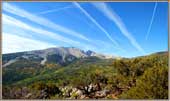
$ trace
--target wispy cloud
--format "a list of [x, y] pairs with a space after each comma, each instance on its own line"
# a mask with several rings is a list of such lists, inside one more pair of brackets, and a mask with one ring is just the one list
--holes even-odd
[[[95, 50], [93, 51], [97, 50], [96, 46], [90, 45], [92, 44], [87, 44], [81, 43], [78, 41], [73, 40], [66, 37], [64, 37], [56, 33], [52, 32], [39, 28], [32, 26], [29, 25], [23, 22], [5, 14], [2, 14], [3, 28], [4, 29], [5, 27], [12, 28], [10, 29], [14, 31], [7, 31], [8, 35], [9, 34], [12, 34], [16, 36], [21, 37], [22, 37], [24, 41], [24, 39], [28, 39], [27, 37], [29, 36], [27, 32], [26, 34], [25, 31], [33, 32], [35, 34], [39, 33], [38, 34], [42, 35], [42, 37], [47, 37], [51, 39], [53, 39], [58, 42], [63, 42], [67, 44], [65, 45], [69, 45], [74, 47], [75, 46], [79, 48], [83, 48], [83, 50]], [[9, 42], [5, 41], [4, 42], [5, 47], [2, 47], [6, 50], [10, 50], [10, 49], [11, 48], [6, 46]], [[20, 27], [19, 31], [20, 30], [19, 32], [24, 32], [24, 35], [23, 33], [21, 34], [16, 34], [18, 31], [18, 27], [19, 29]], [[31, 40], [35, 40], [33, 39], [32, 39], [34, 35], [28, 38]], [[35, 46], [37, 47], [36, 49], [38, 49], [39, 44]], [[52, 43], [49, 43], [48, 49], [51, 45], [50, 44]], [[7, 33], [5, 32], [4, 31], [6, 31], [7, 30], [3, 30], [3, 31], [3, 33]], [[29, 48], [24, 48], [30, 50], [29, 47], [27, 47]], [[10, 25], [12, 27], [10, 27], [6, 25]], [[17, 42], [15, 46], [16, 48], [17, 46]], [[26, 44], [25, 44], [25, 47], [28, 45]], [[8, 51], [5, 51], [6, 54]], [[19, 50], [21, 51], [24, 49]], [[8, 37], [4, 38], [7, 39], [7, 38]], [[13, 49], [12, 46], [11, 49]], [[48, 42], [43, 42], [46, 43]], [[57, 45], [60, 46], [62, 45]], [[20, 49], [19, 47], [18, 50]], [[10, 52], [12, 51], [9, 51], [9, 53]], [[19, 43], [18, 45], [20, 45]], [[7, 48], [9, 49], [5, 49]]]
[[144, 53], [144, 51], [141, 47], [137, 42], [130, 32], [128, 31], [125, 25], [121, 19], [116, 13], [117, 12], [115, 12], [110, 8], [106, 5], [108, 4], [102, 3], [91, 3], [100, 11], [109, 19], [115, 23], [122, 33], [131, 43], [136, 49], [142, 53]]
[[37, 14], [45, 14], [49, 13], [56, 12], [67, 9], [75, 7], [72, 5], [70, 5], [65, 7], [54, 9], [43, 11]]
[[89, 39], [85, 36], [84, 35], [77, 32], [73, 30], [57, 24], [52, 22], [52, 21], [49, 20], [45, 18], [29, 13], [29, 12], [22, 9], [16, 6], [12, 5], [8, 3], [3, 3], [3, 10], [5, 11], [16, 15], [27, 19], [38, 24], [46, 27], [51, 28], [57, 31], [59, 31], [72, 36], [79, 38], [83, 40], [89, 41]]
[[2, 42], [2, 52], [3, 54], [8, 53], [18, 52], [27, 51], [35, 50], [44, 49], [51, 47], [55, 47], [55, 45], [48, 43], [36, 40], [26, 38], [22, 37], [20, 37], [11, 33], [12, 34], [7, 33], [3, 33], [2, 38], [3, 39]]
[[[23, 37], [29, 38], [33, 39], [35, 37], [33, 36], [35, 33], [29, 33], [31, 32], [23, 29], [21, 29], [21, 28], [7, 22], [3, 21], [1, 22], [3, 22], [2, 26], [3, 24], [2, 29], [3, 33], [11, 33], [18, 36]], [[10, 30], [9, 31], [9, 29], [10, 29]], [[36, 33], [36, 34], [37, 34], [38, 33]]]
[[46, 30], [34, 27], [31, 26], [25, 23], [14, 18], [4, 14], [2, 14], [2, 19], [3, 23], [7, 23], [12, 25], [17, 26], [23, 29], [32, 31], [33, 32], [38, 33], [42, 35], [56, 40], [64, 42], [68, 44], [81, 44], [79, 42], [69, 39], [60, 35], [56, 33], [51, 32]]
[[[100, 30], [102, 30], [105, 34], [112, 42], [114, 44], [114, 48], [117, 48], [119, 46], [118, 43], [110, 35], [88, 12], [83, 9], [77, 2], [72, 3], [75, 5], [77, 8], [79, 8], [97, 27], [100, 28]], [[117, 46], [117, 47], [116, 46]], [[120, 49], [120, 48], [119, 48]]]
[[152, 25], [154, 19], [157, 6], [157, 2], [156, 2], [154, 7], [152, 15], [149, 26], [147, 32], [147, 33], [145, 37], [146, 41], [148, 39]]

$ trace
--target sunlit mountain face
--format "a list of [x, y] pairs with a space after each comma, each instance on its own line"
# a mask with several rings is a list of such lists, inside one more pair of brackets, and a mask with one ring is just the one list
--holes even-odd
[[168, 99], [168, 36], [168, 3], [166, 2], [3, 2], [2, 5], [2, 95], [3, 99], [64, 99], [62, 100], [69, 99], [121, 99]]
[[119, 57], [113, 56], [101, 54], [88, 50], [89, 51], [85, 51], [72, 47], [56, 47], [54, 48], [50, 48], [42, 50], [29, 51], [23, 52], [14, 53], [4, 54], [3, 57], [3, 67], [5, 67], [14, 63], [21, 60], [30, 60], [35, 62], [35, 61], [40, 64], [43, 65], [48, 62], [58, 63], [58, 64], [62, 65], [70, 63], [75, 60], [81, 58], [95, 57], [101, 59], [110, 59], [108, 58], [117, 59], [121, 57]]

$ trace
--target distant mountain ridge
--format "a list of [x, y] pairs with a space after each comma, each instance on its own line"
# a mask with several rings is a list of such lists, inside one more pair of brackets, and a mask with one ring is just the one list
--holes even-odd
[[[61, 65], [65, 65], [69, 64], [75, 60], [78, 59], [84, 58], [95, 57], [99, 59], [119, 59], [124, 57], [113, 56], [111, 55], [106, 55], [98, 53], [95, 52], [90, 50], [86, 51], [73, 47], [53, 47], [55, 48], [50, 48], [41, 50], [37, 50], [21, 52], [5, 54], [2, 55], [2, 67], [5, 67], [17, 62], [22, 61], [30, 61], [31, 63], [36, 62], [37, 64], [44, 65], [46, 63], [56, 63]], [[151, 55], [157, 54], [162, 55], [168, 55], [168, 52], [166, 51], [162, 51], [164, 52], [158, 52], [150, 54]]]
[[90, 50], [86, 51], [78, 49], [79, 48], [69, 47], [57, 47], [53, 48], [50, 48], [42, 50], [37, 50], [31, 51], [21, 52], [6, 54], [3, 55], [3, 67], [5, 67], [19, 60], [19, 59], [23, 59], [32, 60], [40, 62], [41, 65], [43, 65], [47, 62], [53, 62], [61, 64], [69, 62], [71, 62], [76, 59], [81, 58], [92, 57], [96, 57], [100, 59], [106, 59], [113, 58], [117, 58], [117, 57], [109, 55], [100, 54]]

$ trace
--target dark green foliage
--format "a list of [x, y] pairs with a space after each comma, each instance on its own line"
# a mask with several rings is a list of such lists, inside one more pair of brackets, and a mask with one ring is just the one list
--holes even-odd
[[146, 71], [145, 71], [144, 75], [143, 75], [138, 79], [135, 87], [133, 87], [128, 91], [123, 93], [120, 97], [120, 98], [129, 99], [167, 99], [168, 97], [168, 68], [166, 67], [153, 67], [155, 68], [151, 68]]
[[24, 59], [23, 59], [19, 61], [17, 61], [14, 63], [6, 67], [2, 68], [3, 74], [3, 84], [10, 84], [20, 80], [22, 80], [26, 78], [34, 76], [38, 74], [39, 74], [39, 73], [42, 68], [42, 67], [38, 62]]
[[61, 92], [58, 87], [57, 87], [55, 83], [49, 83], [39, 82], [35, 82], [37, 83], [33, 83], [30, 87], [36, 90], [44, 91], [45, 95], [45, 98], [49, 98], [57, 94], [61, 94]]
[[[56, 63], [64, 66], [71, 63], [72, 61], [76, 60], [76, 57], [75, 57], [71, 55], [65, 56], [65, 58], [64, 58], [61, 56], [57, 54], [52, 54], [54, 55], [48, 55], [47, 58], [48, 61], [46, 62], [51, 63]], [[63, 60], [64, 60], [64, 61], [63, 62]]]

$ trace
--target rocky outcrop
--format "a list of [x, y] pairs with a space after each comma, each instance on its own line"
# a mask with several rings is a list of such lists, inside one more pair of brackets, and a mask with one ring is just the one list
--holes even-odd
[[77, 88], [69, 87], [68, 86], [66, 87], [60, 88], [62, 92], [62, 94], [65, 98], [70, 99], [91, 99], [106, 98], [109, 94], [111, 97], [111, 91], [107, 89], [99, 90], [97, 87], [97, 85], [91, 84], [87, 87], [90, 87], [88, 88], [89, 92], [89, 95], [88, 95], [84, 93], [83, 92], [83, 91]]

